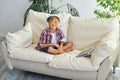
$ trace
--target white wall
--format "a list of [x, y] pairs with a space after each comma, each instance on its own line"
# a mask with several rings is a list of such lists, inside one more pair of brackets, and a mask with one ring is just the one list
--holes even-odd
[[0, 0], [0, 36], [4, 36], [7, 32], [14, 32], [22, 28], [23, 26], [22, 27], [23, 23], [23, 16], [25, 12], [25, 11], [29, 6], [31, 3], [30, 4], [29, 0]]
[[[0, 36], [4, 36], [7, 32], [14, 32], [22, 28], [23, 26], [23, 17], [26, 10], [30, 5], [32, 3], [28, 0], [0, 0]], [[93, 13], [93, 12], [96, 7], [96, 0], [61, 0], [64, 2], [60, 2], [60, 0], [53, 0], [53, 4], [56, 8], [57, 7], [63, 4], [70, 3], [75, 7], [76, 7], [80, 14], [80, 17], [95, 17]], [[63, 11], [66, 8], [62, 8]]]
[[[90, 17], [88, 18], [92, 18], [95, 17], [94, 13], [93, 13], [97, 6], [97, 4], [96, 0], [53, 0], [54, 7], [59, 7], [60, 5], [70, 3], [71, 4], [79, 11], [80, 17], [86, 18]], [[67, 7], [63, 7], [62, 10], [65, 10], [66, 8]]]

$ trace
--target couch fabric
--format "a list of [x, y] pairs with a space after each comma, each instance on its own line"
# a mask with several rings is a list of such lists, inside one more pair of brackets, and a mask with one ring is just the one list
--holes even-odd
[[49, 61], [49, 66], [55, 68], [68, 70], [83, 71], [97, 71], [99, 67], [97, 66], [98, 67], [94, 66], [93, 65], [90, 57], [75, 57], [79, 54], [80, 54], [81, 51], [75, 50], [74, 51], [67, 53], [56, 56], [50, 63]]
[[29, 23], [27, 23], [25, 27], [23, 29], [13, 33], [10, 32], [6, 34], [6, 40], [8, 51], [8, 52], [12, 53], [14, 49], [15, 50], [17, 48], [25, 48], [29, 46], [30, 44], [31, 46], [33, 36], [32, 33], [31, 24]]
[[49, 53], [40, 52], [35, 49], [36, 45], [37, 44], [33, 44], [28, 47], [26, 48], [16, 48], [13, 52], [9, 54], [9, 57], [16, 59], [23, 60], [31, 61], [36, 62], [48, 63], [49, 62], [53, 59], [55, 55], [47, 54]]

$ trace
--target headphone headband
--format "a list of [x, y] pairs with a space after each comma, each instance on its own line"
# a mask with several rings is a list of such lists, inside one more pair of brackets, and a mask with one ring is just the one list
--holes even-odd
[[47, 22], [49, 22], [51, 19], [56, 18], [57, 18], [60, 23], [60, 18], [57, 16], [50, 16], [47, 18]]

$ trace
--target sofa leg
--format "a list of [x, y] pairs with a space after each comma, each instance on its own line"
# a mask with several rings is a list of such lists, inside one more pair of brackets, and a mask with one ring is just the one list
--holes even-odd
[[15, 77], [15, 73], [14, 69], [10, 69], [11, 80], [15, 80], [14, 77]]
[[11, 76], [14, 76], [15, 74], [14, 69], [11, 69], [10, 72]]
[[116, 67], [114, 65], [113, 68], [113, 74], [115, 74]]

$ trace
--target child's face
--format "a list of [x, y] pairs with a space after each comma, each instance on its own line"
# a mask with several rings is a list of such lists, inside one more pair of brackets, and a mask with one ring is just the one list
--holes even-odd
[[49, 23], [50, 30], [51, 29], [55, 30], [58, 26], [59, 22], [57, 18], [55, 18], [47, 23]]

